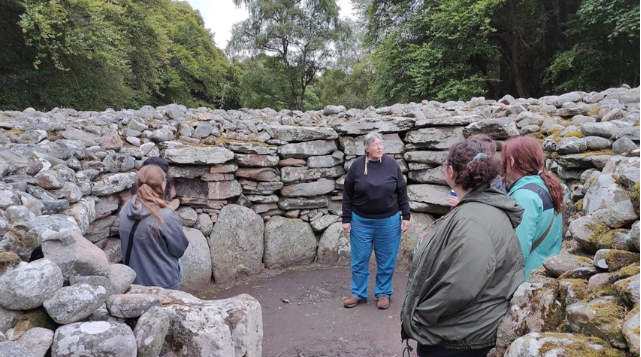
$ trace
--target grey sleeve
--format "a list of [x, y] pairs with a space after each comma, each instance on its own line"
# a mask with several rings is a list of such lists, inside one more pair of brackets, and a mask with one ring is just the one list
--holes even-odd
[[165, 224], [161, 226], [160, 231], [166, 241], [168, 250], [171, 255], [177, 259], [181, 258], [189, 245], [189, 242], [183, 231], [181, 223], [174, 213], [171, 211], [164, 215]]

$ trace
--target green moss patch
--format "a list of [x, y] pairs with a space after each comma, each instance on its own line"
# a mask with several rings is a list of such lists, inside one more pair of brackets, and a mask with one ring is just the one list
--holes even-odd
[[634, 263], [639, 261], [639, 253], [630, 252], [626, 251], [613, 249], [608, 253], [606, 254], [605, 259], [608, 266], [609, 271], [615, 271]]
[[611, 283], [614, 283], [620, 280], [625, 279], [629, 277], [634, 276], [641, 273], [640, 268], [638, 263], [633, 263], [614, 272], [610, 274], [610, 275], [609, 279]]

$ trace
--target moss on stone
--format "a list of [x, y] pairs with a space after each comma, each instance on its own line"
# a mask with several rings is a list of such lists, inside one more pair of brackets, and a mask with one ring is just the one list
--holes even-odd
[[568, 133], [564, 136], [567, 137], [574, 137], [583, 138], [585, 137], [583, 133], [580, 131], [574, 131], [569, 133]]
[[529, 136], [533, 137], [541, 142], [546, 138], [544, 134], [540, 132], [534, 132], [526, 135]]
[[635, 184], [631, 193], [630, 198], [634, 208], [635, 212], [639, 215], [640, 193], [639, 194], [640, 189], [640, 185], [641, 181]]
[[638, 263], [633, 263], [614, 272], [610, 274], [609, 279], [610, 283], [614, 283], [618, 281], [641, 273], [641, 270]]
[[588, 241], [597, 247], [597, 249], [608, 249], [612, 247], [612, 236], [610, 233], [610, 229], [605, 223], [601, 222], [595, 225], [591, 225], [588, 227], [592, 230], [592, 234], [589, 238]]
[[613, 151], [611, 150], [601, 150], [599, 151], [590, 151], [583, 153], [583, 157], [600, 156], [613, 156], [615, 155]]
[[584, 200], [583, 198], [579, 200], [575, 203], [575, 206], [578, 212], [579, 211], [583, 211], [583, 204]]
[[613, 249], [605, 255], [605, 259], [607, 264], [610, 271], [615, 271], [627, 266], [633, 263], [638, 262], [640, 257], [638, 253], [630, 252], [622, 250]]
[[598, 287], [591, 293], [585, 298], [583, 300], [584, 302], [588, 302], [598, 298], [600, 297], [609, 296], [614, 296], [618, 293], [617, 292], [613, 284], [608, 283]]
[[596, 303], [591, 306], [596, 312], [591, 321], [601, 332], [607, 341], [615, 341], [625, 345], [625, 339], [622, 333], [620, 325], [622, 320], [626, 314], [626, 309], [619, 305], [614, 301], [610, 302]]
[[601, 108], [599, 107], [594, 107], [590, 109], [587, 114], [589, 115], [587, 116], [596, 116], [599, 112]]
[[14, 337], [18, 338], [28, 330], [35, 327], [40, 327], [55, 330], [58, 326], [49, 316], [44, 308], [41, 307], [36, 309], [27, 311], [24, 314], [20, 316], [16, 325], [14, 328]]
[[593, 260], [587, 257], [581, 256], [575, 256], [575, 261], [580, 262], [584, 262], [589, 264], [593, 264]]
[[574, 342], [568, 345], [561, 343], [550, 342], [550, 341], [544, 343], [539, 350], [539, 355], [544, 357], [549, 350], [561, 349], [566, 352], [562, 354], [565, 357], [625, 357], [624, 354], [615, 349], [606, 347], [598, 350], [589, 347], [589, 344], [600, 344], [607, 347], [607, 344], [600, 340], [595, 339], [594, 342]]
[[0, 275], [2, 275], [19, 264], [21, 261], [20, 257], [15, 253], [13, 252], [0, 252]]

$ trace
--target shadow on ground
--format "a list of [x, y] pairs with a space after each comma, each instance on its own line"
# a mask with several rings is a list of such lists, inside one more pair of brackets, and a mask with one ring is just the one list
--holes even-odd
[[394, 356], [401, 357], [403, 348], [400, 338], [400, 322], [399, 315], [407, 279], [407, 272], [397, 270], [393, 282], [394, 294], [390, 308], [386, 310], [377, 310], [373, 292], [375, 268], [370, 268], [369, 301], [350, 309], [345, 309], [342, 304], [342, 300], [350, 296], [350, 283], [351, 273], [349, 268], [313, 266], [305, 269], [263, 274], [260, 278], [229, 287], [213, 287], [206, 291], [201, 291], [196, 294], [202, 299], [223, 299], [246, 293], [256, 298], [261, 304], [263, 316], [263, 356], [270, 357], [390, 357]]

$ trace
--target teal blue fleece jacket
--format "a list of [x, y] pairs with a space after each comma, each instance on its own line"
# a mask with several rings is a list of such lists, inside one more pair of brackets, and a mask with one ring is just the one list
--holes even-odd
[[[533, 270], [539, 268], [547, 257], [559, 254], [562, 243], [562, 215], [554, 211], [549, 191], [541, 177], [537, 175], [521, 177], [509, 190], [508, 195], [514, 197], [517, 203], [524, 208], [522, 219], [516, 230], [525, 260], [525, 279], [527, 280]], [[555, 219], [546, 239], [530, 254], [531, 247], [547, 229], [552, 219]]]

